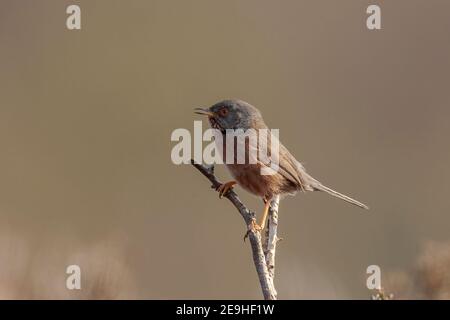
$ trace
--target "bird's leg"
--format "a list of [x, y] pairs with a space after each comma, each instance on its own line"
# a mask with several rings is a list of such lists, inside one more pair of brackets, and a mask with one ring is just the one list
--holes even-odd
[[261, 222], [259, 226], [262, 232], [263, 229], [264, 230], [265, 225], [267, 218], [270, 206], [270, 201], [266, 199], [264, 199], [265, 204], [264, 209], [263, 216]]
[[228, 191], [232, 189], [235, 184], [237, 184], [237, 182], [235, 181], [231, 181], [224, 183], [219, 186], [219, 187], [215, 190], [219, 192], [219, 198], [222, 198]]
[[250, 232], [260, 232], [264, 230], [265, 225], [268, 214], [268, 213], [270, 206], [270, 201], [264, 198], [263, 200], [265, 204], [262, 219], [260, 224], [256, 224], [258, 223], [254, 220], [253, 219], [251, 223], [248, 227], [248, 229], [244, 237], [244, 242], [248, 236]]

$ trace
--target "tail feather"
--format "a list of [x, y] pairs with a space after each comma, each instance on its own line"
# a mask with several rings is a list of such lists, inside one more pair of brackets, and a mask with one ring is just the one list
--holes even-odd
[[318, 191], [322, 191], [327, 193], [333, 196], [343, 200], [347, 202], [357, 206], [368, 210], [369, 208], [368, 206], [358, 201], [338, 192], [330, 188], [323, 185], [319, 182], [312, 184], [313, 189]]

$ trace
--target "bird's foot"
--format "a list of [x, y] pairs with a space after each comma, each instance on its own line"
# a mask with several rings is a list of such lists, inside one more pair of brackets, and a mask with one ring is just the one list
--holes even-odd
[[261, 232], [263, 228], [259, 225], [257, 223], [255, 220], [251, 220], [253, 221], [246, 227], [248, 228], [246, 234], [244, 236], [244, 242], [253, 231], [253, 233], [257, 232]]
[[237, 182], [235, 181], [230, 181], [220, 185], [220, 186], [215, 190], [219, 192], [219, 198], [221, 198], [229, 192]]

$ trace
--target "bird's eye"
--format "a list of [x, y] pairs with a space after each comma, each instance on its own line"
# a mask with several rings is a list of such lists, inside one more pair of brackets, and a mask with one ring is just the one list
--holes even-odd
[[219, 110], [219, 115], [222, 117], [226, 117], [228, 114], [228, 110], [227, 108], [223, 108]]

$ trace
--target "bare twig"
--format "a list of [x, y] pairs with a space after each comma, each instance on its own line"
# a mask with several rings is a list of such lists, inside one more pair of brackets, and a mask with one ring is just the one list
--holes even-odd
[[278, 214], [280, 197], [276, 196], [271, 202], [269, 213], [268, 224], [266, 231], [266, 238], [264, 244], [264, 251], [266, 262], [273, 289], [275, 296], [277, 295], [274, 284], [275, 270], [275, 258], [277, 242], [280, 240], [277, 235], [278, 219]]
[[[261, 234], [251, 228], [248, 234], [252, 251], [253, 259], [260, 283], [263, 294], [265, 300], [276, 300], [276, 291], [273, 284], [273, 278], [270, 276], [266, 262], [266, 258], [262, 247]], [[251, 211], [241, 202], [236, 193], [232, 190], [223, 195], [234, 205], [241, 215], [247, 226], [250, 226], [255, 219], [255, 214]], [[212, 188], [217, 189], [221, 184], [214, 175], [214, 167], [209, 165], [209, 167], [196, 163], [192, 159], [191, 161], [192, 165], [200, 171], [212, 184]]]

